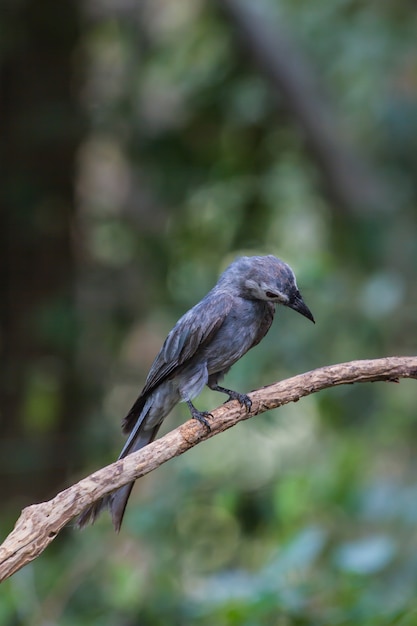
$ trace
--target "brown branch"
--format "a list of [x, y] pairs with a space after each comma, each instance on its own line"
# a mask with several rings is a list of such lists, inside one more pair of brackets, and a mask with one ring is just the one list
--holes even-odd
[[320, 368], [262, 388], [251, 393], [252, 409], [248, 414], [235, 400], [214, 410], [210, 433], [195, 420], [191, 420], [139, 451], [98, 471], [59, 493], [52, 500], [30, 506], [24, 509], [13, 530], [0, 547], [0, 581], [4, 580], [38, 556], [69, 521], [83, 511], [89, 504], [115, 489], [152, 471], [170, 459], [183, 453], [197, 444], [230, 428], [239, 422], [271, 409], [278, 407], [329, 387], [360, 382], [387, 381], [397, 382], [401, 378], [417, 378], [417, 357], [388, 357], [383, 359], [354, 361]]

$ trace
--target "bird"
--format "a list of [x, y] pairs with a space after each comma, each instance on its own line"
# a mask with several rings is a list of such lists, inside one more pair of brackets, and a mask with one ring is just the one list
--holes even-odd
[[[163, 421], [176, 405], [181, 401], [186, 403], [193, 418], [200, 421], [208, 430], [210, 413], [197, 410], [192, 401], [207, 385], [211, 390], [227, 394], [229, 400], [236, 400], [249, 411], [252, 405], [249, 396], [218, 385], [223, 377], [242, 356], [261, 341], [270, 329], [277, 305], [287, 306], [315, 323], [314, 317], [305, 303], [297, 286], [295, 274], [289, 265], [273, 255], [260, 256], [242, 256], [235, 259], [220, 276], [217, 283], [202, 300], [182, 316], [169, 333], [152, 365], [141, 393], [122, 422], [123, 432], [129, 436], [118, 458], [121, 459], [151, 443], [155, 438]], [[94, 503], [82, 512], [77, 521], [80, 528], [94, 522], [102, 509], [109, 508], [115, 530], [119, 533], [127, 504], [134, 482], [131, 482]]]

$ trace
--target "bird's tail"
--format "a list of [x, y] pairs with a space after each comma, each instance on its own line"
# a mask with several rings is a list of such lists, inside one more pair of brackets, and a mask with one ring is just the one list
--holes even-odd
[[[89, 506], [86, 510], [82, 512], [77, 521], [77, 526], [81, 528], [95, 521], [98, 516], [104, 508], [109, 508], [115, 530], [119, 533], [128, 500], [135, 481], [133, 481], [101, 499]], [[137, 451], [152, 442], [155, 438], [161, 424], [160, 423], [151, 428], [146, 430], [142, 428], [144, 421], [144, 415], [141, 415], [137, 421], [118, 459], [123, 458], [129, 454]]]

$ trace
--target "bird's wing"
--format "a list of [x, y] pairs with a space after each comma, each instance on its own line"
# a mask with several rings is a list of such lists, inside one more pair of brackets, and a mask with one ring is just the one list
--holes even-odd
[[141, 412], [148, 396], [162, 381], [175, 374], [176, 370], [185, 364], [196, 354], [197, 350], [205, 345], [219, 329], [232, 308], [234, 301], [234, 297], [226, 292], [218, 291], [212, 291], [180, 319], [168, 335], [150, 370], [143, 390], [128, 414], [123, 421], [123, 432], [130, 432]]
[[183, 316], [171, 331], [167, 337], [149, 372], [142, 394], [146, 394], [157, 386], [160, 382], [168, 377], [178, 368], [185, 364], [196, 354], [197, 350], [205, 345], [219, 329], [233, 306], [234, 298], [225, 292], [218, 291], [214, 293], [212, 292]]

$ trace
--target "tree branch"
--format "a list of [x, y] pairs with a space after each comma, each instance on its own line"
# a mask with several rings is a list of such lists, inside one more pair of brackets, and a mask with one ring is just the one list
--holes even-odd
[[276, 21], [269, 19], [265, 6], [245, 0], [222, 0], [217, 3], [233, 23], [244, 47], [273, 90], [277, 94], [279, 102], [284, 101], [287, 107], [298, 123], [310, 151], [321, 169], [328, 193], [337, 208], [356, 213], [364, 209], [375, 211], [386, 209], [392, 196], [392, 192], [385, 183], [358, 152], [352, 144], [319, 84], [319, 80], [307, 57], [291, 36], [288, 25], [279, 25]]
[[32, 505], [24, 509], [13, 530], [0, 547], [0, 581], [4, 580], [41, 554], [68, 522], [83, 511], [91, 503], [118, 488], [152, 471], [170, 459], [183, 453], [197, 444], [230, 428], [239, 422], [264, 412], [298, 400], [303, 397], [333, 386], [362, 382], [385, 381], [398, 382], [400, 378], [417, 378], [417, 357], [388, 357], [383, 359], [355, 361], [319, 368], [251, 392], [252, 408], [248, 414], [235, 400], [214, 410], [210, 433], [195, 420], [191, 420], [139, 451], [101, 469], [61, 492], [50, 501]]

